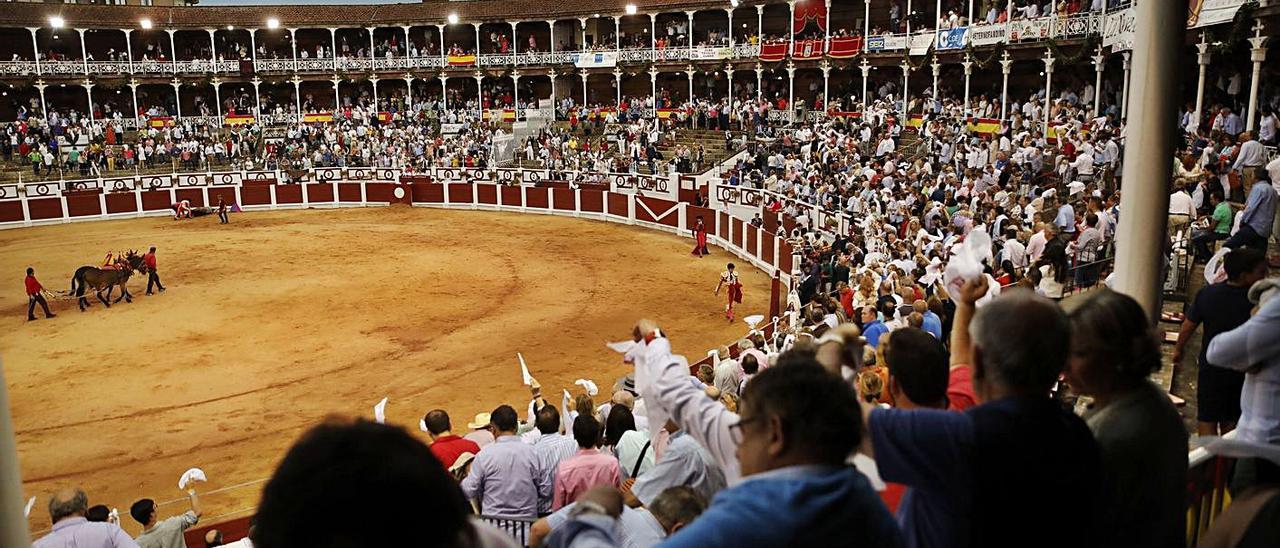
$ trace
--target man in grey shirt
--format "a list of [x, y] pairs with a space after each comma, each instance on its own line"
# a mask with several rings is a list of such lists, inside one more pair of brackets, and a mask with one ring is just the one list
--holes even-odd
[[131, 506], [130, 513], [133, 518], [143, 526], [143, 532], [135, 539], [140, 548], [186, 548], [184, 534], [187, 529], [196, 524], [202, 512], [195, 489], [187, 490], [191, 508], [183, 514], [158, 521], [156, 514], [156, 502], [151, 499], [142, 499], [136, 502]]

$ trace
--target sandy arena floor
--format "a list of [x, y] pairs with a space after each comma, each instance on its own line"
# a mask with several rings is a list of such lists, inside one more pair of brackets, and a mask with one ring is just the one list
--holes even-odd
[[[229, 227], [209, 217], [178, 223], [166, 218], [84, 223], [0, 231], [0, 272], [7, 273], [9, 286], [0, 296], [0, 350], [11, 400], [26, 494], [40, 497], [29, 523], [35, 533], [48, 528], [47, 496], [57, 485], [82, 485], [91, 501], [119, 508], [132, 535], [139, 529], [126, 512], [136, 498], [179, 499], [176, 480], [188, 467], [201, 466], [211, 478], [204, 491], [243, 485], [204, 497], [206, 521], [247, 514], [256, 502], [262, 484], [293, 438], [330, 412], [372, 417], [371, 406], [388, 395], [387, 422], [403, 425], [416, 435], [418, 418], [430, 408], [445, 407], [460, 431], [474, 414], [507, 401], [523, 412], [528, 397], [514, 354], [521, 351], [547, 394], [556, 394], [582, 376], [607, 389], [625, 370], [604, 341], [625, 339], [637, 317], [652, 316], [672, 334], [676, 350], [693, 358], [744, 333], [744, 325], [723, 320], [723, 298], [711, 294], [728, 254], [719, 249], [702, 261], [690, 256], [691, 240], [646, 229], [551, 216], [396, 207], [235, 214]], [[159, 270], [168, 292], [145, 297], [145, 275], [129, 281], [136, 301], [106, 309], [98, 303], [82, 314], [69, 299], [52, 303], [58, 318], [26, 323], [21, 278], [28, 265], [51, 291], [66, 291], [74, 268], [99, 261], [107, 250], [144, 249], [158, 245]], [[767, 311], [768, 281], [764, 273], [743, 267], [746, 301], [739, 316]], [[162, 516], [182, 511], [183, 503], [163, 505]]]

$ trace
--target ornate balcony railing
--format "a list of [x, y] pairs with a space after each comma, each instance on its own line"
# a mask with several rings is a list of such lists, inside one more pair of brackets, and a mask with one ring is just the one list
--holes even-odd
[[90, 61], [88, 64], [88, 70], [89, 74], [102, 75], [117, 75], [130, 73], [130, 65], [128, 62], [112, 61]]
[[748, 58], [756, 58], [759, 54], [760, 48], [759, 44], [738, 44], [733, 47], [733, 58], [737, 59]]
[[139, 61], [133, 64], [134, 69], [134, 73], [165, 74], [173, 73], [173, 64], [169, 62], [163, 62], [151, 60]]
[[84, 71], [84, 65], [82, 61], [45, 61], [40, 64], [42, 74], [57, 75], [81, 75]]
[[289, 72], [294, 70], [294, 63], [292, 59], [258, 59], [254, 61], [255, 72]]
[[[372, 69], [372, 59], [368, 58], [358, 58], [346, 57], [344, 58], [339, 58], [338, 61], [337, 66], [339, 70], [349, 70], [347, 71], [363, 70], [367, 71]], [[299, 70], [303, 70], [301, 65]], [[302, 63], [300, 59], [299, 63]]]
[[412, 68], [412, 59], [401, 57], [394, 57], [392, 58], [375, 58], [373, 61], [373, 70], [403, 70]]
[[440, 56], [428, 56], [410, 59], [412, 68], [423, 68], [428, 69], [437, 68], [441, 68], [445, 66], [446, 62], [445, 58]]
[[36, 63], [32, 61], [12, 61], [10, 62], [0, 62], [0, 76], [23, 76], [36, 73]]
[[488, 66], [510, 66], [515, 64], [516, 59], [513, 54], [486, 54], [478, 56], [478, 64], [483, 67]]
[[[313, 71], [319, 71], [332, 72], [334, 67], [334, 59], [298, 59], [296, 62], [296, 72]], [[342, 67], [342, 60], [339, 60], [339, 67]]]

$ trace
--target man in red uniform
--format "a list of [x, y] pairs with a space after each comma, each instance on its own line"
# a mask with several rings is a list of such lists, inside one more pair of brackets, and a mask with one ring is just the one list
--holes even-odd
[[725, 315], [729, 322], [734, 321], [734, 312], [733, 308], [734, 304], [742, 302], [742, 285], [737, 274], [733, 263], [728, 263], [726, 271], [721, 274], [720, 280], [716, 287], [715, 294], [718, 295], [721, 288], [723, 287], [727, 288], [728, 298]]
[[707, 232], [702, 217], [698, 216], [696, 219], [693, 231], [696, 242], [695, 247], [691, 254], [701, 257], [709, 254], [707, 247]]
[[37, 319], [34, 313], [35, 305], [39, 303], [47, 319], [57, 316], [49, 310], [47, 302], [42, 294], [46, 291], [34, 275], [34, 269], [29, 267], [26, 271], [25, 286], [29, 299], [28, 316], [28, 321], [32, 321]]
[[153, 285], [158, 288], [160, 292], [164, 292], [165, 288], [161, 283], [157, 271], [156, 247], [152, 246], [149, 250], [143, 257], [148, 273], [148, 281], [146, 295], [153, 295]]
[[430, 450], [443, 465], [447, 469], [451, 468], [457, 459], [464, 453], [478, 454], [480, 450], [479, 445], [473, 441], [452, 434], [449, 416], [444, 410], [436, 409], [427, 413], [423, 419], [421, 425], [431, 439]]

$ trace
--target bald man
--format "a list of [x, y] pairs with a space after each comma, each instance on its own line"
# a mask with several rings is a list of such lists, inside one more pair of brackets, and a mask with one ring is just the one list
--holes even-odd
[[89, 522], [85, 517], [88, 507], [87, 496], [80, 488], [64, 488], [52, 494], [48, 504], [49, 513], [53, 527], [51, 532], [34, 543], [32, 548], [138, 548], [137, 544], [116, 524], [101, 522]]

